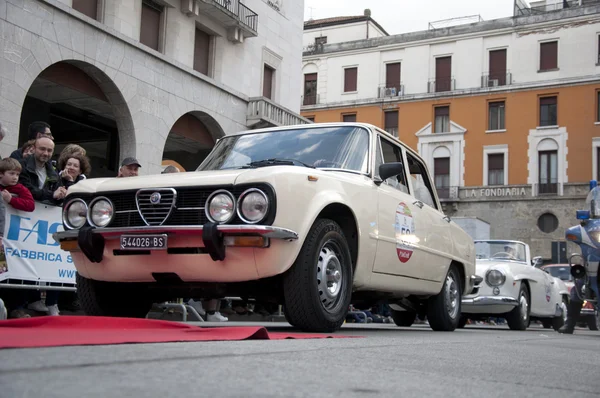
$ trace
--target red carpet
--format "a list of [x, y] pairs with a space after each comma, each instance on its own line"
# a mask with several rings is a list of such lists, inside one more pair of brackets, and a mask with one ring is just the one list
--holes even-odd
[[175, 322], [147, 319], [79, 316], [44, 316], [22, 319], [15, 319], [0, 321], [0, 348], [19, 348], [88, 345], [102, 345], [136, 343], [149, 343], [211, 341], [261, 340], [300, 339], [331, 338], [346, 338], [355, 336], [275, 332], [268, 332], [265, 327], [228, 327], [206, 328]]

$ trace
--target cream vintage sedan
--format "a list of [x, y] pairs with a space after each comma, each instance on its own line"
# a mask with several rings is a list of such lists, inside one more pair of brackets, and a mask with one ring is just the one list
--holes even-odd
[[417, 313], [426, 314], [433, 330], [453, 331], [460, 320], [462, 295], [471, 293], [476, 279], [474, 242], [457, 224], [444, 215], [427, 167], [419, 155], [385, 131], [364, 123], [333, 123], [283, 127], [240, 132], [223, 137], [195, 172], [120, 178], [87, 179], [72, 186], [65, 201], [63, 218], [65, 230], [54, 235], [63, 250], [70, 251], [76, 268], [78, 292], [83, 309], [90, 315], [144, 317], [153, 303], [180, 297], [241, 297], [283, 305], [285, 316], [292, 325], [307, 331], [333, 332], [342, 326], [350, 304], [370, 306], [382, 301], [390, 303], [397, 325], [412, 324]]
[[462, 299], [462, 317], [459, 327], [463, 327], [468, 319], [474, 320], [495, 317], [505, 318], [510, 329], [517, 330], [525, 330], [529, 325], [531, 320], [539, 320], [557, 330], [566, 322], [569, 291], [564, 282], [536, 266], [541, 257], [531, 258], [530, 247], [525, 242], [510, 240], [475, 240], [477, 256], [477, 275], [484, 279], [476, 287], [475, 291]]

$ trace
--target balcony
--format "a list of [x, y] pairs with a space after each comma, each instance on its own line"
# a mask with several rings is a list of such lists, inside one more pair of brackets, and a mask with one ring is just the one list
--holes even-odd
[[539, 182], [537, 186], [537, 194], [540, 195], [554, 195], [558, 194], [558, 179], [554, 178], [546, 178]]
[[240, 2], [240, 0], [181, 0], [182, 10], [185, 14], [198, 16], [201, 13], [216, 21], [224, 26], [228, 27], [228, 39], [232, 41], [242, 42], [245, 37], [257, 37], [258, 19], [258, 15], [253, 11]]
[[255, 97], [249, 99], [247, 114], [247, 126], [253, 129], [271, 127], [285, 126], [303, 124], [311, 124], [311, 121], [279, 105], [264, 97]]
[[503, 86], [512, 84], [512, 74], [508, 71], [505, 73], [483, 74], [481, 78], [481, 88], [489, 88]]
[[301, 97], [302, 101], [301, 100], [302, 106], [308, 106], [320, 104], [320, 98], [319, 94], [315, 94], [317, 95], [305, 95]]
[[378, 89], [378, 98], [389, 98], [402, 97], [404, 94], [404, 84], [399, 84], [395, 85], [381, 84]]
[[431, 79], [428, 83], [428, 93], [433, 93], [453, 91], [456, 89], [456, 82], [454, 78], [449, 77], [445, 78]]
[[440, 201], [454, 201], [459, 199], [459, 187], [457, 186], [444, 186], [440, 187], [436, 187], [437, 194]]

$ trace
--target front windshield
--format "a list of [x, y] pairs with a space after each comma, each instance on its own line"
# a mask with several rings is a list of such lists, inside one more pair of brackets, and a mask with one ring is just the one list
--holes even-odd
[[475, 242], [476, 258], [480, 260], [507, 261], [515, 261], [526, 262], [526, 257], [525, 244], [517, 242], [503, 241], [481, 241], [479, 242]]
[[554, 266], [550, 267], [546, 267], [545, 270], [547, 270], [552, 276], [560, 279], [564, 281], [571, 281], [572, 279], [569, 266]]
[[600, 187], [594, 187], [588, 194], [586, 200], [586, 204], [590, 207], [591, 216], [594, 218], [600, 217]]
[[233, 169], [247, 166], [252, 162], [257, 162], [269, 159], [294, 160], [318, 168], [333, 168], [367, 173], [367, 168], [369, 148], [369, 134], [366, 129], [353, 126], [305, 128], [289, 130], [281, 130], [232, 136], [222, 138], [202, 164], [198, 167], [197, 171]]

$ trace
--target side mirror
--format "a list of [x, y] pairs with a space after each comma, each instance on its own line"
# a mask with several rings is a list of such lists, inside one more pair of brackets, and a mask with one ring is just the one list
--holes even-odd
[[541, 265], [543, 264], [543, 260], [542, 256], [537, 256], [532, 259], [532, 265], [535, 266]]
[[389, 163], [384, 163], [379, 166], [379, 175], [382, 181], [384, 181], [389, 178], [400, 174], [404, 172], [404, 167], [403, 163], [399, 162], [393, 162]]

